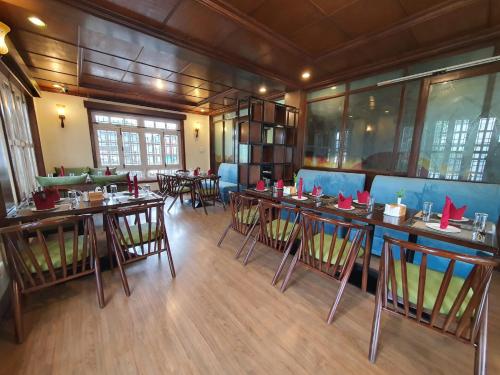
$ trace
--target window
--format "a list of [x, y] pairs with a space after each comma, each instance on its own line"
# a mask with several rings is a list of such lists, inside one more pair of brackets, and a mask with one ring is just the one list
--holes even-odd
[[[216, 167], [221, 163], [225, 162], [228, 163], [234, 163], [236, 159], [235, 151], [235, 122], [236, 112], [230, 112], [223, 115], [213, 117], [212, 121], [213, 133], [214, 135], [212, 139], [212, 148], [214, 152]], [[245, 108], [245, 112], [240, 110], [242, 116], [249, 113]]]
[[99, 167], [116, 166], [119, 174], [128, 172], [141, 178], [155, 178], [157, 173], [164, 173], [182, 168], [182, 157], [181, 150], [183, 146], [180, 136], [180, 122], [175, 120], [157, 119], [143, 116], [109, 113], [93, 110], [91, 114], [94, 121], [93, 126], [96, 143], [96, 154]]

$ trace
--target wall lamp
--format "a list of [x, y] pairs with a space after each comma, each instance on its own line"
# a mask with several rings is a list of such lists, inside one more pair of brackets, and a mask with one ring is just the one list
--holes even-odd
[[4, 55], [8, 53], [8, 48], [5, 40], [7, 33], [9, 33], [11, 29], [10, 28], [9, 26], [2, 22], [0, 22], [0, 55]]
[[63, 105], [57, 104], [59, 105], [56, 105], [58, 116], [61, 122], [60, 124], [62, 129], [63, 128], [65, 127], [64, 121], [66, 117], [65, 116], [65, 106]]
[[195, 139], [197, 140], [199, 137], [199, 132], [200, 129], [199, 126], [198, 122], [195, 126], [194, 131]]

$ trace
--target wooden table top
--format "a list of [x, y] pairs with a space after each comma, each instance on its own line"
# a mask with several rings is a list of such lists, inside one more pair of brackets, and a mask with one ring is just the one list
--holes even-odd
[[[457, 234], [445, 233], [434, 230], [425, 226], [419, 215], [420, 211], [407, 208], [405, 216], [399, 217], [393, 217], [384, 214], [385, 205], [376, 203], [373, 212], [369, 213], [363, 205], [357, 205], [353, 203], [355, 209], [350, 211], [339, 209], [334, 207], [337, 201], [336, 197], [323, 197], [318, 200], [313, 198], [307, 194], [303, 194], [309, 199], [301, 201], [294, 199], [288, 195], [284, 195], [282, 189], [274, 193], [271, 191], [260, 192], [253, 189], [246, 189], [244, 193], [260, 198], [294, 205], [301, 208], [330, 214], [340, 216], [347, 219], [352, 219], [369, 224], [397, 230], [417, 236], [422, 236], [431, 238], [470, 248], [494, 253], [498, 253], [498, 242], [496, 230], [496, 225], [489, 223], [484, 241], [478, 241], [472, 240], [472, 221], [464, 223], [450, 223], [454, 226], [459, 227], [462, 231]], [[439, 218], [433, 217], [430, 222], [438, 222]]]
[[115, 197], [101, 201], [87, 202], [80, 200], [78, 206], [72, 209], [70, 205], [70, 201], [67, 198], [62, 200], [61, 204], [56, 205], [56, 209], [50, 210], [34, 211], [34, 206], [23, 207], [19, 208], [14, 212], [8, 215], [4, 220], [7, 225], [21, 222], [38, 220], [43, 218], [68, 215], [91, 214], [97, 214], [105, 212], [110, 209], [135, 205], [141, 203], [161, 202], [164, 199], [159, 195], [151, 191], [144, 199], [137, 200], [129, 199], [131, 197], [126, 193], [117, 193]]

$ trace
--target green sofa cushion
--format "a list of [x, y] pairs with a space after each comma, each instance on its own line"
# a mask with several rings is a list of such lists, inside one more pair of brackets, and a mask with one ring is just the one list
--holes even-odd
[[[65, 176], [69, 176], [70, 173], [74, 173], [76, 177], [77, 176], [84, 174], [88, 174], [90, 172], [90, 168], [88, 167], [76, 167], [72, 168], [68, 167], [64, 167], [65, 172]], [[60, 167], [56, 167], [54, 168], [57, 175], [59, 175], [61, 171], [61, 169]]]
[[99, 186], [104, 186], [110, 184], [121, 182], [127, 182], [127, 173], [124, 173], [124, 174], [104, 176], [91, 175], [91, 177], [93, 183]]
[[36, 179], [39, 184], [43, 187], [61, 186], [80, 185], [85, 183], [88, 175], [84, 175], [67, 176], [59, 177], [53, 177], [37, 176]]
[[[89, 173], [91, 176], [98, 175], [100, 171], [104, 177], [106, 170], [106, 168], [89, 168]], [[111, 167], [109, 168], [112, 176], [117, 174], [117, 167]]]
[[[54, 239], [46, 239], [46, 243], [50, 258], [55, 269], [60, 268], [62, 265], [58, 238]], [[35, 242], [31, 246], [34, 255], [42, 271], [48, 271], [49, 269], [40, 243], [36, 238]], [[66, 265], [72, 264], [73, 260], [73, 238], [72, 234], [67, 234], [65, 237]], [[36, 273], [36, 269], [29, 256], [25, 250], [20, 252], [31, 273]], [[77, 258], [80, 262], [82, 258], [83, 242], [83, 236], [78, 236], [78, 245]], [[87, 251], [89, 251], [89, 243], [87, 246]]]
[[[330, 248], [333, 238], [333, 236], [329, 234], [324, 234], [323, 257], [323, 262], [327, 262], [329, 254]], [[339, 255], [341, 247], [343, 242], [343, 238], [339, 238], [337, 237], [332, 255], [331, 264], [335, 264]], [[314, 242], [314, 255], [316, 259], [320, 259], [320, 248], [321, 234], [317, 233], [313, 238]], [[341, 267], [345, 262], [351, 245], [352, 245], [351, 241], [347, 241], [346, 245], [339, 264]], [[357, 256], [361, 257], [365, 253], [362, 246]]]
[[[424, 309], [431, 310], [434, 306], [443, 279], [445, 274], [431, 269], [427, 269], [426, 274], [424, 296]], [[459, 292], [465, 281], [465, 279], [458, 276], [452, 276], [447, 292], [440, 309], [440, 313], [447, 314], [450, 310]], [[409, 300], [412, 304], [417, 304], [418, 299], [419, 265], [406, 263], [407, 267], [408, 288]], [[401, 298], [403, 295], [401, 268], [401, 260], [395, 260], [395, 274], [397, 286], [397, 293]], [[468, 303], [473, 294], [473, 290], [469, 290], [456, 316], [461, 316], [465, 310]], [[388, 286], [391, 291], [391, 283], [389, 279]]]

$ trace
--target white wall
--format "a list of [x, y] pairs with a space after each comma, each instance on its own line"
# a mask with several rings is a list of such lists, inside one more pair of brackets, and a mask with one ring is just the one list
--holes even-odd
[[[53, 171], [53, 167], [63, 165], [67, 167], [92, 166], [93, 162], [87, 111], [83, 103], [86, 98], [43, 91], [41, 98], [35, 98], [35, 106], [44, 161], [47, 172]], [[203, 170], [207, 170], [209, 166], [209, 116], [185, 113], [187, 117], [184, 122], [186, 157], [186, 165], [188, 169], [193, 169], [199, 166]], [[57, 104], [65, 105], [66, 114], [65, 129], [61, 128], [56, 109]], [[200, 129], [199, 138], [195, 141], [194, 130], [197, 125]], [[99, 100], [94, 101], [103, 102]]]

